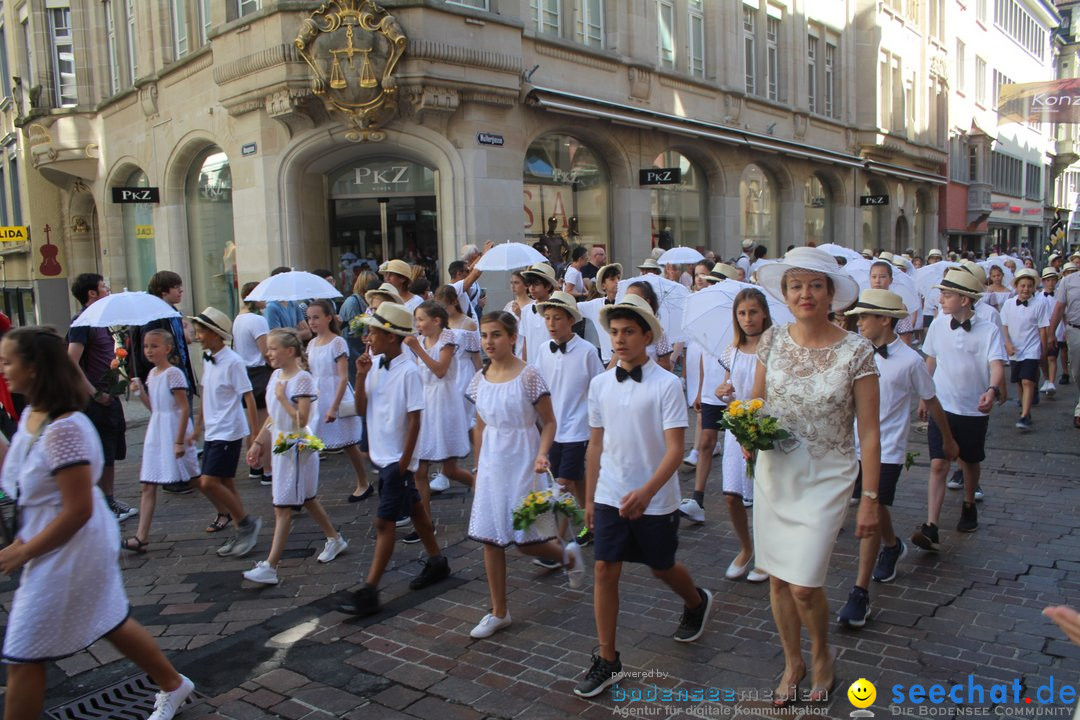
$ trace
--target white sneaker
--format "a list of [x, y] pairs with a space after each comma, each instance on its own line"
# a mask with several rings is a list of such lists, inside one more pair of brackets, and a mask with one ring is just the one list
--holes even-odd
[[[578, 589], [583, 585], [586, 571], [581, 549], [577, 542], [572, 541], [564, 547], [564, 558], [563, 563], [566, 568], [566, 573], [569, 587], [573, 589]], [[573, 567], [567, 567], [572, 557], [573, 561]]]
[[489, 637], [498, 631], [510, 626], [512, 621], [508, 611], [504, 618], [500, 618], [491, 613], [486, 614], [482, 619], [470, 632], [470, 637], [477, 639], [481, 639]]
[[718, 442], [714, 447], [712, 453], [713, 457], [717, 457], [722, 455], [723, 451], [723, 442]]
[[398, 528], [408, 527], [412, 524], [412, 520], [411, 516], [407, 516], [396, 521], [394, 525]]
[[697, 501], [692, 498], [686, 498], [681, 503], [679, 507], [680, 512], [694, 523], [705, 523], [705, 516], [703, 508]]
[[323, 563], [327, 563], [333, 560], [342, 552], [347, 549], [348, 544], [344, 537], [340, 534], [335, 538], [328, 538], [322, 551], [317, 558], [318, 562]]
[[147, 720], [171, 720], [176, 714], [184, 703], [195, 689], [194, 683], [185, 676], [181, 675], [181, 683], [175, 690], [167, 692], [163, 691], [156, 694], [154, 711]]
[[252, 569], [244, 572], [242, 577], [252, 582], [268, 585], [274, 585], [278, 584], [279, 580], [277, 571], [266, 561], [258, 561]]
[[450, 488], [450, 479], [441, 472], [432, 473], [429, 483], [430, 491], [434, 493], [442, 493]]
[[698, 450], [694, 447], [689, 453], [683, 460], [683, 464], [693, 467], [696, 467], [699, 458], [699, 454]]
[[1049, 381], [1045, 381], [1041, 388], [1041, 392], [1045, 393], [1049, 397], [1053, 397], [1056, 393], [1056, 385]]

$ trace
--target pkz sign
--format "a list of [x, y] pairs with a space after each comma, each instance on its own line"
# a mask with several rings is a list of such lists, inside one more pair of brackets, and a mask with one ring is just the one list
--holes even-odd
[[112, 187], [112, 199], [114, 203], [126, 204], [143, 203], [160, 203], [159, 187]]
[[682, 180], [682, 173], [681, 168], [657, 168], [643, 169], [639, 170], [639, 184], [643, 186], [658, 185], [681, 184]]
[[885, 206], [889, 205], [889, 195], [864, 195], [859, 198], [860, 202], [860, 206]]

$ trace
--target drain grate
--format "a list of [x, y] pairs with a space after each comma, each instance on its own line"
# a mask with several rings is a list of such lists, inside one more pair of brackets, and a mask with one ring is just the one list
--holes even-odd
[[[157, 686], [144, 674], [139, 674], [83, 696], [71, 702], [48, 709], [46, 713], [48, 717], [57, 720], [145, 720], [154, 709], [155, 696], [158, 690]], [[194, 691], [187, 702], [197, 702], [206, 698]]]

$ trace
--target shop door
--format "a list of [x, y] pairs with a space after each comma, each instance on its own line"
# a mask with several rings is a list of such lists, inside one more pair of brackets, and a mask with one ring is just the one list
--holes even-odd
[[438, 246], [436, 197], [432, 196], [398, 196], [371, 198], [337, 199], [332, 201], [332, 259], [337, 266], [343, 254], [351, 252], [364, 264], [375, 270], [384, 261], [397, 258], [425, 268], [425, 272], [433, 283], [437, 280], [437, 256]]

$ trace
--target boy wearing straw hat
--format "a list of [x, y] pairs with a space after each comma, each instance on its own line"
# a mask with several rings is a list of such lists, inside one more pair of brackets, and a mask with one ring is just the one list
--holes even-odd
[[[973, 274], [962, 269], [950, 269], [935, 288], [939, 290], [941, 314], [930, 325], [923, 348], [949, 428], [958, 445], [958, 458], [964, 481], [964, 498], [957, 532], [974, 532], [978, 525], [975, 495], [980, 475], [980, 464], [985, 458], [985, 440], [990, 412], [996, 399], [999, 404], [1004, 402], [1004, 363], [1007, 358], [1001, 334], [996, 325], [976, 315], [973, 307], [981, 296], [984, 286]], [[931, 459], [927, 522], [918, 528], [911, 539], [916, 546], [934, 552], [939, 550], [938, 526], [949, 462], [945, 449], [943, 431], [931, 417], [928, 429], [928, 442]], [[920, 408], [920, 417], [926, 419], [925, 408]]]
[[[873, 344], [875, 351], [874, 359], [879, 373], [880, 405], [881, 466], [878, 493], [879, 533], [861, 538], [857, 577], [847, 602], [838, 615], [838, 621], [853, 629], [864, 626], [871, 612], [869, 597], [870, 580], [887, 584], [895, 578], [897, 562], [906, 555], [907, 547], [895, 533], [889, 508], [893, 504], [897, 484], [905, 463], [908, 443], [908, 423], [912, 406], [921, 401], [942, 432], [944, 455], [950, 460], [956, 457], [958, 450], [941, 405], [936, 398], [935, 385], [921, 356], [900, 339], [896, 331], [897, 326], [908, 314], [900, 296], [887, 290], [869, 289], [862, 292], [857, 303], [846, 315], [857, 317], [860, 334]], [[861, 453], [856, 433], [856, 451]]]
[[207, 529], [222, 530], [231, 519], [236, 521], [237, 532], [216, 550], [219, 556], [242, 557], [252, 550], [256, 543], [263, 520], [248, 516], [233, 482], [241, 452], [241, 446], [246, 436], [248, 448], [261, 445], [257, 439], [256, 405], [243, 359], [225, 344], [232, 341], [232, 322], [226, 314], [215, 308], [209, 307], [197, 315], [187, 317], [194, 324], [196, 340], [204, 347], [204, 360], [201, 401], [195, 420], [191, 443], [203, 432], [204, 438], [201, 473], [196, 486], [217, 507], [218, 515]]
[[532, 301], [521, 309], [520, 331], [524, 338], [522, 359], [538, 368], [538, 360], [549, 339], [549, 334], [538, 305], [548, 300], [556, 289], [556, 276], [554, 268], [547, 263], [537, 263], [521, 272]]
[[1016, 273], [1013, 280], [1016, 296], [1005, 301], [1000, 311], [1003, 324], [1002, 329], [1007, 352], [1011, 360], [1010, 365], [1011, 382], [1018, 385], [1021, 403], [1021, 414], [1016, 423], [1017, 428], [1025, 432], [1032, 430], [1031, 407], [1035, 395], [1039, 373], [1039, 366], [1048, 342], [1050, 319], [1046, 303], [1034, 297], [1037, 276], [1034, 270], [1025, 268]]
[[411, 312], [423, 302], [423, 298], [411, 292], [410, 287], [414, 278], [413, 268], [405, 261], [398, 259], [393, 259], [385, 264], [385, 270], [380, 269], [385, 281], [394, 287], [402, 299], [402, 304]]
[[411, 516], [413, 525], [428, 555], [421, 573], [410, 582], [410, 589], [419, 590], [450, 576], [448, 561], [439, 549], [431, 519], [416, 487], [414, 476], [419, 464], [416, 448], [424, 405], [424, 393], [419, 371], [409, 355], [403, 352], [403, 339], [413, 335], [413, 314], [402, 304], [384, 301], [372, 314], [363, 317], [362, 322], [369, 326], [368, 351], [357, 359], [357, 381], [355, 387], [355, 405], [358, 414], [367, 418], [369, 457], [379, 471], [378, 485], [379, 503], [376, 513], [376, 544], [364, 585], [353, 593], [351, 599], [337, 606], [342, 613], [359, 616], [369, 616], [379, 612], [378, 585], [394, 552], [396, 521], [404, 515]]
[[[1054, 397], [1057, 389], [1056, 384], [1058, 377], [1058, 359], [1062, 352], [1065, 338], [1064, 325], [1059, 325], [1056, 331], [1053, 327], [1047, 327], [1046, 350], [1041, 365], [1041, 372], [1045, 379], [1039, 390], [1049, 397]], [[1052, 267], [1048, 266], [1041, 272], [1042, 290], [1035, 295], [1047, 306], [1048, 316], [1052, 319], [1054, 308], [1056, 304], [1055, 298], [1057, 285], [1060, 278], [1059, 273]], [[1062, 361], [1062, 369], [1067, 364]]]
[[585, 676], [573, 691], [581, 697], [594, 697], [622, 676], [622, 665], [616, 647], [616, 629], [619, 606], [619, 582], [624, 562], [642, 563], [681, 597], [684, 607], [681, 622], [673, 636], [676, 641], [690, 642], [700, 638], [712, 604], [712, 593], [697, 587], [687, 568], [676, 560], [680, 496], [677, 473], [681, 460], [688, 418], [680, 380], [648, 358], [647, 348], [663, 330], [646, 300], [630, 294], [621, 301], [601, 309], [601, 322], [610, 335], [618, 364], [592, 380], [588, 395], [590, 436], [586, 459], [586, 522], [594, 534], [595, 570], [594, 604], [599, 650]]

